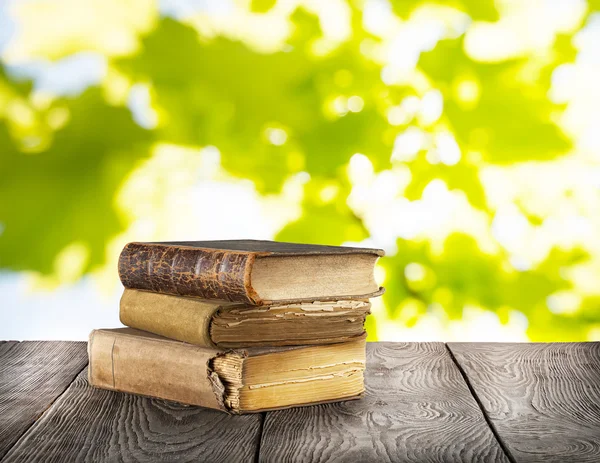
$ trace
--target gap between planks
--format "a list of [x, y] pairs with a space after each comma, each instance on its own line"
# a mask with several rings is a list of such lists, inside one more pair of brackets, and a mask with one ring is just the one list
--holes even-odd
[[258, 463], [260, 460], [260, 454], [262, 442], [263, 432], [264, 428], [264, 424], [266, 417], [267, 412], [261, 412], [260, 415], [261, 419], [260, 419], [258, 436], [257, 439], [257, 444], [256, 448], [255, 453], [254, 463]]
[[[457, 368], [466, 384], [469, 391], [476, 403], [496, 441], [507, 458], [512, 463], [516, 463], [515, 459], [501, 438], [483, 406], [472, 385], [466, 373], [452, 352], [447, 343], [444, 342], [444, 347], [453, 363]], [[274, 412], [261, 412], [261, 418], [259, 436], [256, 451], [255, 463], [260, 461], [262, 442], [263, 438], [264, 424], [267, 415]]]
[[367, 461], [419, 462], [458, 461], [510, 461], [493, 434], [459, 370], [442, 342], [424, 343], [368, 343], [367, 348], [367, 369], [365, 379], [366, 391], [363, 399], [291, 410], [273, 411], [266, 415], [260, 454], [263, 463], [285, 461], [333, 461], [344, 462]]
[[500, 436], [495, 426], [491, 420], [482, 403], [471, 383], [465, 371], [446, 342], [444, 345], [452, 360], [458, 369], [470, 392], [477, 404], [488, 426], [502, 450], [511, 463], [516, 463], [516, 460], [509, 450], [505, 443]]

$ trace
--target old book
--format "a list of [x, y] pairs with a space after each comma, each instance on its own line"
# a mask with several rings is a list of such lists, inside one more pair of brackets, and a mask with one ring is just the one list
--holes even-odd
[[366, 301], [354, 300], [315, 302], [301, 302], [289, 304], [268, 306], [255, 306], [154, 293], [126, 288], [120, 302], [120, 320], [125, 325], [188, 343], [209, 347], [244, 347], [322, 344], [345, 342], [364, 334], [364, 322], [371, 305]]
[[91, 385], [101, 388], [138, 394], [237, 413], [255, 412], [358, 398], [364, 390], [363, 375], [365, 364], [365, 336], [350, 342], [316, 346], [223, 350], [196, 346], [130, 328], [93, 330], [90, 335], [88, 347], [89, 363], [88, 378]]
[[161, 293], [238, 302], [255, 305], [320, 300], [358, 299], [372, 297], [383, 293], [383, 288], [379, 288], [374, 279], [374, 266], [378, 257], [384, 254], [383, 250], [346, 247], [310, 245], [249, 240], [213, 241], [142, 243], [136, 242], [127, 244], [120, 255], [119, 264], [119, 274], [124, 287]]

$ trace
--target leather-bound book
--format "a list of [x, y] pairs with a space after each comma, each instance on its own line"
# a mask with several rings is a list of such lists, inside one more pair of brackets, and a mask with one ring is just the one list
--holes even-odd
[[380, 249], [311, 245], [250, 240], [227, 241], [162, 242], [150, 243], [133, 242], [126, 245], [119, 258], [119, 274], [124, 287], [160, 293], [237, 302], [254, 305], [281, 304], [291, 302], [325, 300], [361, 299], [381, 295], [384, 289], [377, 286], [374, 277], [374, 266], [378, 257], [385, 253]]
[[125, 325], [196, 345], [225, 348], [339, 343], [351, 340], [364, 334], [364, 321], [370, 309], [370, 302], [357, 300], [314, 302], [301, 302], [281, 305], [259, 306], [161, 294], [126, 288], [120, 302], [120, 320]]
[[222, 410], [233, 413], [247, 413], [359, 398], [364, 389], [363, 375], [365, 364], [365, 336], [349, 342], [314, 346], [267, 348], [250, 348], [225, 350], [196, 346], [130, 328], [94, 330], [90, 335], [88, 347], [89, 363], [88, 377], [90, 385], [101, 388], [137, 394]]

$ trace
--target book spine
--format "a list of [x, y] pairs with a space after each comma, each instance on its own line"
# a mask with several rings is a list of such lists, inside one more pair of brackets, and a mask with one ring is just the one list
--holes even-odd
[[206, 347], [215, 348], [210, 336], [210, 327], [213, 315], [219, 308], [219, 304], [192, 298], [174, 296], [129, 289], [125, 289], [120, 301], [120, 320], [124, 325], [160, 335], [168, 338]]
[[262, 303], [250, 284], [250, 273], [255, 257], [253, 253], [234, 252], [149, 243], [128, 243], [122, 251], [119, 260], [119, 275], [124, 287], [160, 293], [245, 303], [258, 305]]
[[99, 388], [138, 394], [216, 409], [225, 410], [224, 399], [225, 389], [217, 374], [211, 370], [210, 363], [220, 352], [176, 342], [169, 342], [120, 334], [114, 331], [94, 330], [90, 335], [88, 346], [89, 363], [88, 378], [90, 384]]

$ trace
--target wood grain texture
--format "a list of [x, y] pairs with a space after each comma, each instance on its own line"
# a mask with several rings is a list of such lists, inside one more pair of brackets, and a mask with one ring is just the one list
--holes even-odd
[[468, 378], [485, 411], [510, 454], [517, 462], [600, 462], [600, 343], [503, 344], [489, 343], [453, 343], [448, 345]]
[[355, 462], [377, 461], [382, 462], [465, 462], [482, 461], [499, 462], [508, 461], [445, 346], [441, 343], [369, 343], [367, 349], [366, 393], [362, 400], [272, 412], [266, 414], [260, 452], [260, 462], [300, 461]]
[[254, 461], [260, 436], [262, 415], [233, 416], [218, 411], [182, 405], [171, 402], [123, 393], [92, 388], [88, 383], [86, 368], [41, 419], [25, 434], [6, 456], [3, 462], [83, 462], [172, 461], [241, 462]]
[[19, 343], [20, 342], [14, 341], [0, 341], [0, 358], [1, 360], [2, 356]]
[[18, 342], [10, 341], [0, 344], [0, 459], [19, 438], [68, 386], [87, 363], [86, 342]]

